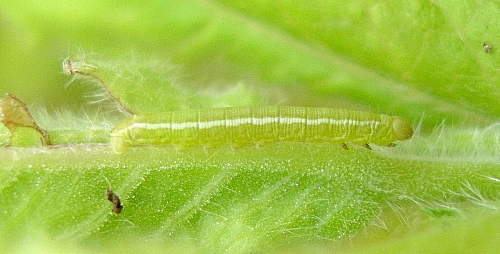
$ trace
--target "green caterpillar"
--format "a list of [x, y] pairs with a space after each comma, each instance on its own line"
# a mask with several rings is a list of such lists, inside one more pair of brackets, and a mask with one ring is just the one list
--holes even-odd
[[298, 142], [324, 142], [338, 144], [347, 149], [346, 143], [358, 144], [370, 148], [368, 144], [372, 143], [382, 146], [394, 146], [393, 141], [410, 139], [413, 134], [412, 128], [401, 116], [391, 116], [343, 109], [325, 108], [316, 108], [281, 106], [264, 106], [260, 107], [239, 107], [190, 110], [138, 115], [126, 119], [111, 132], [111, 143], [113, 150], [117, 153], [122, 153], [130, 146], [152, 145], [157, 146], [172, 145], [181, 150], [188, 147], [199, 146], [210, 148], [227, 144], [235, 147], [245, 145], [254, 144], [259, 145], [271, 142], [281, 141]]

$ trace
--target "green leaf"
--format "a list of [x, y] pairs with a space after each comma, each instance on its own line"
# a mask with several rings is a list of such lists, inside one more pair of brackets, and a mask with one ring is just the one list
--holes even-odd
[[[451, 252], [467, 251], [480, 253], [498, 249], [498, 209], [500, 169], [499, 138], [500, 96], [498, 40], [499, 36], [500, 4], [494, 1], [417, 1], [409, 2], [381, 1], [171, 1], [158, 2], [88, 1], [83, 2], [33, 1], [29, 4], [6, 0], [0, 5], [2, 41], [0, 45], [0, 92], [12, 92], [28, 104], [38, 124], [50, 132], [55, 146], [38, 148], [1, 147], [0, 155], [0, 249], [10, 252], [119, 252], [291, 252], [350, 251], [354, 242], [354, 253], [392, 252], [413, 249], [422, 243], [429, 247], [415, 250], [426, 253], [442, 246]], [[170, 148], [133, 147], [123, 155], [114, 154], [108, 144], [108, 132], [124, 116], [100, 104], [85, 105], [84, 92], [109, 100], [110, 94], [136, 113], [186, 108], [270, 104], [348, 108], [404, 116], [418, 129], [414, 139], [393, 148], [375, 147], [373, 151], [351, 146], [349, 151], [330, 145], [275, 143], [262, 148], [246, 147], [233, 151], [227, 146], [206, 152], [196, 147], [181, 154]], [[69, 42], [89, 51], [72, 60], [88, 61], [97, 77], [76, 78], [65, 90], [64, 85], [73, 78], [61, 75], [60, 64], [67, 55]], [[119, 196], [124, 206], [122, 213], [114, 215], [104, 193], [109, 186]], [[489, 54], [483, 50], [485, 41], [493, 47]], [[102, 83], [114, 89], [103, 90]]]
[[[398, 210], [415, 203], [429, 211], [444, 207], [452, 211], [460, 211], [459, 204], [470, 202], [482, 204], [498, 199], [500, 193], [498, 163], [494, 153], [480, 162], [461, 157], [461, 152], [441, 147], [443, 155], [431, 157], [416, 154], [405, 148], [385, 148], [372, 151], [357, 147], [347, 150], [329, 145], [277, 143], [260, 148], [246, 147], [234, 151], [226, 147], [203, 152], [200, 148], [192, 148], [179, 155], [173, 148], [130, 148], [126, 154], [116, 156], [108, 146], [72, 146], [55, 149], [5, 149], [2, 157], [1, 207], [5, 216], [0, 225], [2, 235], [16, 235], [33, 228], [46, 231], [50, 237], [63, 241], [96, 241], [100, 243], [133, 236], [146, 238], [157, 244], [169, 239], [178, 239], [204, 251], [221, 252], [227, 249], [240, 252], [271, 248], [287, 243], [310, 241], [321, 242], [327, 239], [333, 240], [349, 236], [368, 225], [383, 211], [389, 209]], [[111, 204], [105, 198], [104, 192], [109, 186], [122, 200], [123, 212], [117, 216], [111, 213]], [[490, 137], [499, 134], [498, 129], [481, 136], [487, 144]], [[429, 140], [414, 141], [415, 147], [420, 148]], [[439, 212], [430, 212], [432, 217], [439, 216]]]
[[68, 58], [63, 61], [63, 72], [73, 76], [72, 82], [76, 80], [79, 84], [88, 83], [95, 86], [97, 91], [93, 95], [97, 102], [108, 101], [116, 109], [124, 114], [137, 114], [155, 112], [166, 112], [176, 110], [194, 108], [205, 108], [235, 106], [244, 106], [260, 104], [260, 100], [256, 93], [241, 83], [225, 91], [212, 90], [208, 92], [198, 91], [176, 84], [168, 70], [169, 66], [156, 61], [146, 62], [136, 59], [117, 61], [108, 61], [88, 59], [92, 57], [82, 55], [75, 60]]

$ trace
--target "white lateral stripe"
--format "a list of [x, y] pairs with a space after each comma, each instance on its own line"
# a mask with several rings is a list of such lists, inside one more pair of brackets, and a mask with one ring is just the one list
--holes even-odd
[[262, 118], [242, 118], [226, 120], [217, 120], [202, 122], [167, 123], [134, 123], [127, 127], [129, 129], [141, 128], [154, 130], [159, 129], [168, 129], [177, 130], [189, 128], [210, 129], [208, 128], [224, 126], [234, 127], [247, 124], [258, 125], [262, 125], [274, 123], [279, 124], [295, 124], [300, 123], [310, 125], [330, 124], [335, 125], [352, 125], [363, 126], [372, 125], [377, 126], [381, 122], [374, 120], [360, 121], [349, 119], [343, 119], [339, 120], [326, 118], [311, 119], [287, 117], [266, 117]]

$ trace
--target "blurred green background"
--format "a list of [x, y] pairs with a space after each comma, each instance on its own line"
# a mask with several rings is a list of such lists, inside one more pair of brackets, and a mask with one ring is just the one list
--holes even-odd
[[[71, 78], [62, 74], [61, 61], [68, 56], [78, 56], [81, 50], [102, 59], [120, 59], [131, 56], [169, 62], [174, 70], [174, 77], [180, 84], [206, 90], [233, 86], [239, 82], [247, 84], [260, 93], [266, 104], [337, 107], [357, 109], [403, 116], [415, 125], [421, 122], [424, 130], [431, 130], [441, 122], [473, 126], [489, 125], [500, 118], [500, 80], [499, 37], [500, 5], [499, 1], [414, 1], [410, 2], [376, 1], [257, 1], [190, 1], [186, 0], [154, 1], [7, 1], [0, 3], [0, 93], [13, 93], [33, 108], [80, 110], [87, 107], [85, 95], [91, 88], [74, 84], [64, 87]], [[483, 42], [489, 43], [494, 49], [489, 53], [484, 53]]]

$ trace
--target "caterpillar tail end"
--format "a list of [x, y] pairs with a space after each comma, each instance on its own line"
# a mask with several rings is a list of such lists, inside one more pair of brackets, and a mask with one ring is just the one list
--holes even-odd
[[110, 139], [111, 146], [113, 150], [116, 154], [121, 154], [125, 152], [127, 150], [128, 146], [125, 142], [122, 137], [118, 136], [114, 136], [112, 135]]
[[110, 143], [113, 150], [116, 154], [121, 154], [125, 152], [130, 145], [130, 143], [128, 143], [126, 138], [130, 135], [127, 128], [130, 123], [133, 119], [133, 117], [129, 117], [122, 122], [113, 129], [110, 134]]

